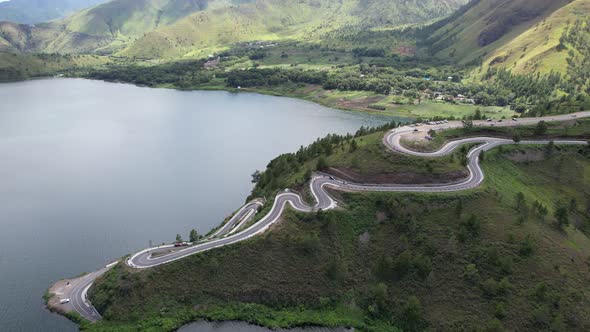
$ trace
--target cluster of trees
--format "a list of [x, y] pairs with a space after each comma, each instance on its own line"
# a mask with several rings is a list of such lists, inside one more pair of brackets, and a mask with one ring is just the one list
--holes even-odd
[[106, 70], [91, 70], [85, 75], [90, 78], [108, 81], [119, 81], [128, 82], [140, 85], [153, 86], [164, 84], [173, 84], [181, 88], [187, 88], [210, 82], [214, 78], [214, 73], [207, 71], [201, 69], [206, 60], [193, 61], [177, 62], [159, 66], [113, 66]]
[[527, 110], [529, 105], [536, 105], [539, 101], [548, 100], [554, 93], [559, 88], [567, 90], [566, 82], [560, 73], [552, 72], [543, 76], [540, 73], [523, 75], [515, 74], [504, 68], [496, 68], [490, 67], [483, 77], [483, 79], [490, 91], [483, 91], [481, 96], [476, 97], [476, 101], [480, 98], [490, 99], [482, 103], [484, 104], [495, 104], [499, 106], [513, 105], [514, 109], [519, 112], [523, 112]]
[[378, 262], [376, 272], [377, 276], [382, 280], [387, 281], [399, 279], [408, 276], [415, 275], [424, 279], [429, 275], [432, 269], [432, 264], [430, 258], [421, 254], [407, 250], [394, 257], [392, 256], [382, 256]]
[[357, 48], [353, 48], [352, 52], [355, 56], [362, 57], [360, 56], [369, 57], [384, 57], [385, 55], [385, 49], [383, 48], [377, 48], [359, 47], [355, 47]]
[[0, 68], [0, 82], [5, 81], [14, 81], [27, 79], [29, 76], [27, 73], [21, 70], [14, 68]]
[[[525, 196], [522, 192], [516, 194], [515, 203], [515, 208], [518, 212], [517, 223], [522, 224], [531, 217], [535, 218], [544, 222], [549, 213], [549, 209], [544, 205], [538, 201], [534, 201], [529, 205]], [[561, 200], [556, 201], [553, 210], [553, 214], [555, 226], [560, 229], [563, 229], [570, 225], [573, 216], [584, 212], [579, 210], [577, 200], [573, 199], [569, 202], [565, 202]], [[532, 252], [532, 239], [524, 239], [529, 243], [521, 243], [521, 254], [527, 255]], [[545, 150], [550, 155], [552, 147]], [[555, 145], [552, 144], [549, 146], [553, 147]]]
[[[198, 233], [196, 229], [191, 229], [191, 230], [189, 233], [189, 242], [193, 242], [192, 243], [196, 242], [200, 239], [204, 237]], [[180, 235], [182, 234], [177, 234], [175, 238], [175, 242], [177, 243], [181, 243], [184, 241], [182, 236]]]
[[568, 75], [571, 82], [576, 88], [578, 92], [583, 92], [590, 95], [590, 18], [585, 18], [576, 20], [573, 25], [566, 30], [560, 39], [560, 48], [564, 49], [566, 44], [571, 46], [568, 59]]
[[239, 86], [243, 87], [266, 86], [276, 86], [291, 83], [324, 84], [327, 74], [323, 71], [292, 69], [270, 68], [261, 69], [253, 68], [248, 70], [233, 70], [227, 74], [226, 85], [229, 87], [235, 87]]
[[[357, 144], [354, 138], [389, 129], [396, 127], [397, 123], [394, 121], [377, 127], [366, 127], [362, 126], [353, 136], [352, 134], [342, 135], [330, 134], [323, 138], [318, 139], [307, 147], [301, 146], [297, 152], [284, 154], [281, 155], [271, 161], [264, 172], [254, 172], [257, 176], [256, 185], [251, 194], [252, 197], [262, 197], [266, 195], [272, 195], [277, 190], [284, 188], [287, 182], [289, 175], [299, 172], [306, 162], [318, 158], [315, 170], [324, 170], [329, 167], [326, 157], [332, 154], [336, 148], [341, 147], [345, 144], [349, 145], [352, 152], [356, 148]], [[300, 179], [302, 183], [310, 180], [312, 172], [312, 168], [307, 168], [304, 177]]]

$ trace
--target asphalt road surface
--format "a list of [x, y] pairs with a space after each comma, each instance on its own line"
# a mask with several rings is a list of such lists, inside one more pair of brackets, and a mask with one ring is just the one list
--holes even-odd
[[[126, 259], [126, 264], [132, 268], [145, 269], [168, 263], [202, 252], [246, 240], [265, 231], [280, 219], [284, 209], [289, 205], [297, 211], [310, 212], [335, 208], [337, 203], [324, 188], [329, 187], [337, 190], [357, 192], [369, 191], [390, 192], [451, 192], [471, 189], [480, 185], [484, 179], [484, 175], [479, 165], [479, 157], [480, 153], [501, 145], [514, 144], [513, 140], [489, 137], [468, 138], [449, 142], [435, 152], [417, 152], [406, 149], [400, 144], [401, 136], [413, 133], [414, 127], [404, 126], [392, 130], [385, 135], [384, 144], [394, 152], [424, 157], [437, 157], [451, 153], [459, 146], [469, 143], [482, 143], [468, 152], [468, 165], [469, 177], [458, 182], [443, 184], [400, 185], [394, 184], [365, 184], [348, 182], [326, 174], [316, 173], [310, 182], [310, 190], [316, 201], [315, 205], [311, 206], [305, 203], [299, 194], [286, 189], [275, 197], [271, 210], [261, 219], [244, 229], [245, 225], [253, 218], [262, 203], [258, 199], [248, 203], [238, 210], [230, 220], [211, 236], [202, 241], [185, 248], [161, 255], [155, 255], [174, 246], [168, 245], [143, 250]], [[73, 308], [85, 318], [92, 321], [100, 320], [100, 315], [87, 299], [86, 292], [95, 279], [107, 271], [110, 265], [100, 270], [84, 276], [71, 289], [70, 298]], [[590, 116], [590, 112], [579, 113], [539, 118], [520, 118], [514, 120], [494, 121], [476, 121], [473, 126], [511, 126], [535, 124], [540, 121], [565, 121]], [[443, 124], [422, 126], [421, 130], [440, 130], [461, 127], [462, 123], [457, 120]], [[564, 140], [555, 140], [554, 144], [568, 144], [587, 145], [586, 141]], [[540, 140], [521, 141], [519, 144], [546, 144], [550, 141]]]

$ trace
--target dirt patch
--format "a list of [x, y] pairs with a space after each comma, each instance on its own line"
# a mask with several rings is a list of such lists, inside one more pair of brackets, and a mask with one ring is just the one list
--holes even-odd
[[307, 94], [309, 94], [318, 90], [322, 89], [323, 88], [319, 85], [306, 85], [305, 89], [302, 90], [302, 93]]
[[524, 163], [534, 161], [540, 161], [545, 159], [546, 155], [544, 151], [535, 149], [536, 150], [526, 149], [528, 150], [515, 151], [508, 153], [504, 154], [503, 156], [508, 159], [520, 163]]
[[426, 174], [402, 172], [390, 173], [362, 174], [351, 169], [345, 168], [335, 168], [333, 167], [328, 172], [347, 181], [359, 183], [384, 184], [417, 184], [436, 183], [440, 184], [456, 182], [465, 179], [468, 175], [468, 170], [461, 170], [439, 174]]
[[359, 109], [373, 112], [377, 110], [367, 107], [380, 101], [385, 97], [379, 96], [375, 96], [373, 97], [369, 97], [349, 100], [345, 99], [342, 99], [336, 102], [337, 106], [342, 108], [353, 109]]
[[388, 218], [387, 217], [386, 213], [382, 211], [378, 211], [376, 214], [376, 221], [379, 223], [384, 221]]
[[398, 46], [398, 47], [394, 49], [394, 52], [404, 56], [411, 56], [415, 55], [415, 48], [410, 46], [405, 46], [401, 45], [403, 46]]
[[365, 232], [359, 236], [358, 240], [360, 245], [364, 246], [368, 244], [370, 240], [370, 235], [368, 231]]
[[73, 308], [70, 303], [60, 304], [60, 300], [66, 298], [66, 294], [69, 293], [67, 289], [70, 285], [70, 279], [65, 279], [59, 281], [52, 285], [48, 291], [49, 299], [46, 299], [47, 303], [47, 308], [52, 311], [64, 314], [73, 310]]

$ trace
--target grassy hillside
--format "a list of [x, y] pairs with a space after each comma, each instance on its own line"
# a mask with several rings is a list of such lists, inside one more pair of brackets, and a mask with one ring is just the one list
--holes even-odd
[[[91, 299], [106, 318], [97, 324], [85, 327], [91, 330], [171, 330], [188, 321], [200, 318], [221, 319], [238, 319], [274, 327], [313, 324], [333, 326], [352, 326], [368, 331], [421, 330], [585, 330], [590, 329], [590, 304], [588, 276], [590, 249], [590, 150], [586, 147], [561, 147], [550, 150], [537, 147], [515, 146], [487, 152], [483, 166], [488, 178], [482, 188], [468, 192], [448, 194], [341, 194], [343, 209], [313, 214], [286, 213], [282, 222], [266, 234], [242, 243], [200, 254], [147, 271], [137, 271], [118, 265], [98, 281], [90, 292]], [[380, 164], [389, 163], [391, 169], [404, 168], [404, 162], [385, 155], [375, 138], [383, 133], [358, 137], [354, 150], [350, 139], [329, 149], [331, 172], [356, 167], [360, 173], [380, 172]], [[453, 158], [434, 159], [436, 172], [455, 169]], [[326, 146], [329, 139], [318, 143], [307, 152]], [[348, 158], [357, 154], [356, 166]], [[276, 167], [283, 162], [277, 160], [272, 163]]]
[[[373, 0], [368, 1], [354, 0], [329, 0], [325, 1], [305, 0], [198, 0], [192, 1], [170, 0], [115, 0], [77, 13], [65, 19], [31, 28], [26, 26], [12, 26], [11, 29], [19, 29], [19, 38], [5, 39], [15, 49], [31, 51], [58, 52], [91, 52], [112, 53], [120, 51], [120, 55], [147, 58], [172, 57], [201, 54], [239, 42], [257, 40], [298, 39], [304, 36], [307, 41], [317, 40], [326, 33], [347, 26], [380, 27], [423, 22], [447, 15], [467, 0], [447, 0], [441, 1], [427, 0], [397, 1]], [[48, 39], [46, 29], [51, 30], [53, 34]], [[0, 35], [9, 27], [0, 27]]]
[[540, 22], [546, 19], [557, 10], [568, 4], [570, 0], [475, 0], [467, 11], [442, 25], [431, 34], [426, 42], [428, 46], [430, 53], [439, 57], [450, 58], [463, 63], [477, 62], [480, 57], [485, 57], [490, 53], [508, 43]]
[[196, 13], [170, 26], [158, 29], [144, 36], [121, 53], [122, 55], [144, 57], [171, 57], [189, 55], [205, 55], [216, 50], [241, 41], [262, 40], [303, 40], [310, 42], [322, 40], [326, 33], [348, 26], [362, 26], [366, 29], [373, 27], [394, 26], [404, 24], [422, 22], [449, 14], [461, 4], [464, 0], [447, 0], [443, 1], [421, 0], [408, 2], [375, 0], [367, 1], [348, 0], [344, 1], [297, 1], [260, 0], [237, 6], [223, 7]]
[[484, 57], [482, 72], [486, 71], [489, 66], [501, 66], [509, 68], [516, 72], [522, 73], [539, 72], [543, 74], [548, 73], [553, 70], [566, 74], [568, 68], [567, 55], [568, 51], [567, 47], [560, 47], [560, 40], [565, 31], [579, 19], [587, 17], [590, 12], [590, 0], [576, 0], [558, 9], [511, 40], [493, 50]]
[[103, 65], [109, 61], [107, 58], [94, 55], [68, 55], [46, 54], [28, 54], [4, 53], [0, 52], [0, 82], [21, 80], [38, 77], [51, 76], [66, 73], [73, 70], [79, 70], [83, 68], [95, 67]]

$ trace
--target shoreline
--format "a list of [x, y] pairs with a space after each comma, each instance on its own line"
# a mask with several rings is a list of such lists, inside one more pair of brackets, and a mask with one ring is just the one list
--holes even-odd
[[168, 84], [164, 84], [152, 86], [125, 81], [96, 79], [82, 76], [39, 76], [37, 77], [30, 77], [25, 79], [10, 81], [1, 81], [0, 84], [7, 84], [39, 80], [56, 79], [82, 79], [110, 83], [127, 84], [142, 88], [163, 89], [168, 89], [180, 91], [220, 91], [232, 93], [250, 93], [278, 97], [290, 98], [308, 102], [336, 110], [348, 112], [359, 113], [385, 117], [397, 120], [412, 121], [416, 118], [406, 116], [399, 114], [394, 114], [382, 111], [363, 108], [359, 108], [343, 107], [333, 103], [325, 102], [320, 99], [315, 99], [304, 94], [276, 91], [272, 89], [256, 88], [242, 88], [240, 89], [228, 87], [223, 85], [213, 86], [205, 86], [190, 88], [183, 88]]

